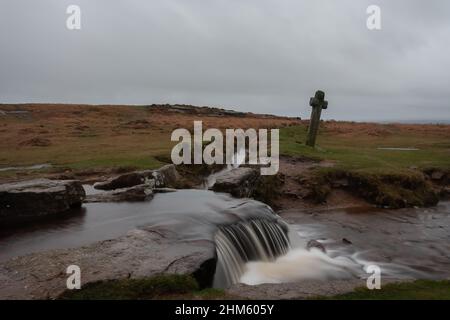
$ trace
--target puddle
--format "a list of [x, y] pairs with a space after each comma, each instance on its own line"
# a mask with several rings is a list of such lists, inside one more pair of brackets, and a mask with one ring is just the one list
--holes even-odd
[[405, 147], [380, 147], [376, 149], [380, 150], [397, 151], [417, 151], [421, 150], [417, 148]]
[[39, 170], [51, 168], [54, 167], [50, 164], [35, 164], [37, 165], [28, 166], [24, 166], [8, 167], [4, 167], [0, 168], [0, 172], [13, 171], [20, 171], [35, 170]]

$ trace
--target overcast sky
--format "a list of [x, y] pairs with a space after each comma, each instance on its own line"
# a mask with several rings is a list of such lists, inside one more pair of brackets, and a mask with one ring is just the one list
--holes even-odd
[[[450, 1], [444, 0], [338, 0], [235, 0], [0, 0], [0, 103], [41, 102], [131, 104], [176, 103], [217, 106], [253, 112], [309, 117], [308, 99], [318, 89], [324, 89], [330, 107], [322, 115], [329, 119], [375, 120], [450, 120]], [[381, 6], [382, 31], [369, 31], [366, 26], [366, 9], [371, 3]], [[79, 5], [82, 11], [81, 30], [71, 31], [66, 28], [66, 7], [71, 4]]]

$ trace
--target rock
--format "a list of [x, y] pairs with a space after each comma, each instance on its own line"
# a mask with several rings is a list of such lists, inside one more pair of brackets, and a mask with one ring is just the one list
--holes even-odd
[[450, 199], [450, 187], [443, 187], [440, 192], [440, 197], [443, 199]]
[[153, 193], [170, 193], [178, 191], [176, 190], [178, 189], [170, 188], [154, 188], [153, 191]]
[[19, 257], [0, 263], [0, 299], [55, 299], [67, 289], [66, 285], [67, 277], [66, 271], [68, 266], [73, 265], [79, 266], [81, 271], [81, 287], [93, 282], [117, 279], [150, 277], [159, 274], [192, 274], [200, 284], [209, 285], [215, 270], [215, 247], [213, 241], [181, 241], [174, 243], [176, 236], [159, 229], [134, 229], [126, 235], [117, 239], [103, 241], [79, 248], [61, 249]]
[[307, 250], [309, 251], [314, 248], [321, 250], [324, 253], [326, 253], [326, 250], [323, 244], [322, 244], [316, 240], [310, 240], [307, 244]]
[[0, 185], [0, 223], [13, 223], [24, 222], [57, 214], [63, 213], [71, 208], [81, 206], [85, 196], [85, 192], [80, 182], [73, 180], [58, 180], [39, 179], [33, 180]]
[[154, 175], [155, 174], [157, 178], [157, 183], [156, 187], [175, 187], [180, 179], [180, 176], [177, 170], [175, 165], [171, 164], [168, 164], [155, 171]]
[[110, 191], [103, 192], [87, 195], [85, 202], [126, 202], [145, 201], [153, 198], [153, 194], [152, 189], [144, 184], [128, 188], [117, 189]]
[[333, 187], [338, 188], [345, 188], [349, 186], [349, 182], [348, 179], [344, 178], [343, 179], [339, 179], [332, 182]]
[[148, 178], [152, 176], [153, 172], [151, 169], [146, 171], [139, 171], [128, 173], [122, 174], [109, 179], [103, 182], [98, 182], [94, 184], [94, 189], [105, 190], [112, 190], [116, 189], [129, 188], [138, 185], [149, 183]]
[[129, 173], [122, 174], [109, 179], [103, 182], [99, 182], [94, 185], [94, 188], [102, 190], [111, 190], [124, 188], [128, 188], [139, 185], [146, 184], [151, 188], [160, 187], [171, 187], [175, 186], [180, 177], [175, 167], [172, 163], [157, 170], [151, 170], [137, 171]]
[[353, 243], [349, 240], [345, 238], [343, 238], [342, 241], [343, 243], [348, 245]]
[[236, 197], [250, 197], [254, 188], [259, 177], [259, 170], [254, 169], [250, 168], [243, 167], [241, 168], [237, 168], [227, 171], [220, 175], [216, 176], [216, 181], [211, 189], [217, 192], [225, 192], [230, 194]]
[[433, 180], [437, 180], [437, 181], [442, 179], [444, 176], [445, 175], [444, 172], [436, 170], [437, 171], [434, 171], [431, 175], [431, 179]]

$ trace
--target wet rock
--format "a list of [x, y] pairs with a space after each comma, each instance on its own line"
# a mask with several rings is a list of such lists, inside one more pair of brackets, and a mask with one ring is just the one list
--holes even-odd
[[178, 189], [170, 188], [154, 188], [153, 191], [153, 193], [167, 193], [176, 192], [177, 190]]
[[145, 184], [149, 178], [152, 178], [153, 170], [148, 170], [146, 171], [140, 171], [123, 174], [117, 176], [109, 179], [103, 182], [98, 182], [94, 184], [94, 189], [105, 190], [111, 190], [132, 187], [138, 185]]
[[342, 241], [343, 243], [349, 245], [353, 243], [349, 240], [345, 238], [343, 238]]
[[153, 194], [152, 189], [145, 185], [139, 185], [133, 187], [127, 188], [117, 189], [110, 191], [87, 195], [85, 202], [127, 202], [144, 201], [149, 200], [153, 198]]
[[307, 244], [307, 250], [309, 251], [314, 248], [321, 250], [324, 253], [326, 253], [326, 250], [323, 244], [316, 240], [310, 240]]
[[441, 189], [440, 193], [440, 197], [443, 199], [450, 199], [450, 187], [445, 187]]
[[257, 181], [259, 177], [259, 171], [255, 169], [251, 168], [241, 167], [243, 168], [237, 168], [227, 171], [220, 175], [216, 176], [216, 181], [212, 188], [215, 192], [225, 192], [230, 194], [236, 197], [250, 197], [255, 187]]
[[0, 223], [13, 223], [24, 222], [66, 212], [69, 208], [80, 206], [85, 197], [85, 192], [80, 182], [73, 180], [58, 180], [39, 179], [0, 185]]
[[67, 266], [74, 265], [80, 266], [82, 287], [89, 283], [106, 280], [149, 277], [159, 274], [189, 274], [194, 275], [198, 282], [209, 285], [215, 271], [215, 250], [214, 243], [210, 241], [179, 241], [175, 243], [176, 236], [161, 230], [149, 228], [130, 231], [127, 235], [117, 239], [103, 241], [79, 248], [63, 249], [28, 255], [11, 259], [0, 264], [0, 299], [55, 299], [66, 290], [67, 273]]
[[175, 186], [177, 182], [180, 178], [175, 166], [173, 164], [169, 164], [157, 170], [151, 170], [137, 171], [129, 173], [122, 174], [109, 179], [103, 182], [99, 182], [94, 185], [94, 188], [101, 190], [111, 190], [131, 187], [144, 184], [148, 185], [150, 188], [161, 187], [171, 187]]
[[[138, 229], [134, 230], [119, 238], [86, 245], [80, 248], [60, 249], [45, 252], [33, 253], [25, 256], [13, 258], [0, 264], [0, 299], [38, 299], [57, 298], [66, 288], [67, 268], [70, 264], [80, 266], [82, 287], [92, 282], [128, 278], [141, 278], [163, 273], [176, 274], [192, 274], [201, 286], [211, 286], [216, 266], [215, 234], [218, 226], [232, 224], [249, 219], [266, 219], [270, 221], [280, 220], [269, 207], [257, 201], [236, 199], [223, 195], [215, 196], [226, 204], [225, 208], [218, 205], [195, 207], [190, 212], [189, 207], [167, 211], [151, 212], [152, 219]], [[184, 201], [186, 197], [179, 197], [178, 201]], [[191, 194], [199, 191], [185, 191]], [[215, 203], [208, 200], [204, 203]], [[287, 227], [280, 225], [286, 231]]]

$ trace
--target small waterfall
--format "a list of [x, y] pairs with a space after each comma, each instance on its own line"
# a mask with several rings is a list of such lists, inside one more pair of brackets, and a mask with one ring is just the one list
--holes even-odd
[[245, 263], [252, 261], [273, 261], [278, 257], [287, 253], [290, 248], [290, 243], [287, 232], [280, 224], [275, 221], [271, 221], [264, 219], [254, 219], [220, 227], [215, 236], [216, 249], [218, 258], [214, 283], [214, 287], [226, 287], [234, 283], [238, 283], [242, 274], [244, 273]]

